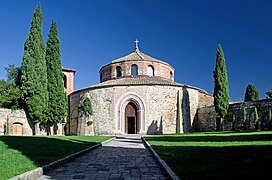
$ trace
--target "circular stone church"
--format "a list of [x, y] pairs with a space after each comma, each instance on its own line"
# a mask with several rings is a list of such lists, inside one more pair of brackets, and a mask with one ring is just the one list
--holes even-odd
[[[213, 104], [213, 97], [205, 91], [198, 88], [178, 83], [174, 81], [174, 69], [171, 65], [164, 61], [156, 59], [140, 51], [136, 44], [135, 50], [128, 55], [112, 61], [100, 68], [100, 83], [74, 92], [69, 95], [69, 110], [66, 127], [66, 134], [75, 135], [113, 135], [136, 134], [161, 134], [191, 132], [193, 124], [197, 117], [197, 109], [201, 107], [208, 106]], [[81, 112], [78, 107], [86, 98], [90, 99], [92, 107], [92, 115], [88, 116]]]

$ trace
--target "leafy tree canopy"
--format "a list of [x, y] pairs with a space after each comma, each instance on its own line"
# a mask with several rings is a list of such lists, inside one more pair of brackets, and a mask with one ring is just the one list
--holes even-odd
[[254, 101], [259, 100], [259, 93], [258, 91], [253, 84], [249, 84], [246, 89], [245, 95], [244, 97], [244, 101]]
[[5, 67], [5, 68], [7, 75], [6, 74], [7, 78], [8, 83], [9, 82], [13, 81], [14, 82], [18, 85], [19, 85], [20, 78], [21, 74], [21, 69], [19, 67], [15, 67], [15, 65], [13, 64], [8, 64], [8, 67]]
[[8, 67], [5, 67], [6, 72], [7, 80], [0, 80], [0, 107], [4, 108], [13, 109], [21, 109], [23, 108], [22, 103], [22, 96], [21, 91], [19, 85], [19, 73], [20, 69], [14, 66], [14, 64], [9, 64]]
[[89, 116], [93, 114], [91, 102], [89, 97], [86, 97], [82, 100], [81, 101], [78, 107], [79, 111], [83, 114], [81, 115]]
[[268, 97], [272, 99], [272, 89], [271, 89], [265, 94], [269, 96]]

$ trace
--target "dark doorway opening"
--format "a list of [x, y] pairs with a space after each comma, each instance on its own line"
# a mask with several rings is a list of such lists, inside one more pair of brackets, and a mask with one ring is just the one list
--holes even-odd
[[128, 117], [128, 134], [136, 134], [136, 122], [134, 121], [136, 121], [135, 117]]
[[128, 104], [125, 109], [126, 130], [124, 131], [128, 134], [137, 134], [139, 130], [138, 125], [137, 112], [137, 108], [135, 104], [131, 102], [129, 103]]

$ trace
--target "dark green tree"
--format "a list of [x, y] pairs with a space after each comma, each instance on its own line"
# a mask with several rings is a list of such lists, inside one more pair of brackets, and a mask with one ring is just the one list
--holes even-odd
[[246, 89], [245, 95], [244, 97], [244, 101], [254, 101], [259, 100], [259, 93], [258, 91], [253, 84], [249, 84]]
[[20, 103], [21, 99], [21, 91], [19, 87], [13, 82], [7, 82], [3, 80], [1, 80], [0, 83], [0, 107], [16, 110], [17, 109], [21, 109]]
[[245, 106], [243, 109], [243, 122], [245, 123], [247, 119], [247, 112]]
[[15, 67], [15, 65], [13, 64], [8, 64], [8, 67], [5, 67], [5, 68], [7, 75], [6, 74], [7, 78], [7, 81], [10, 82], [15, 82], [15, 84], [19, 85], [20, 83], [21, 69], [19, 67]]
[[254, 109], [254, 122], [255, 128], [256, 130], [260, 128], [260, 124], [259, 119], [260, 121], [258, 111], [256, 107]]
[[272, 89], [271, 89], [265, 94], [269, 96], [268, 97], [272, 99]]
[[214, 104], [216, 112], [218, 113], [221, 118], [224, 118], [227, 113], [229, 105], [229, 93], [228, 82], [227, 71], [226, 67], [224, 54], [220, 44], [218, 46], [216, 58], [216, 64], [215, 69], [213, 73], [214, 81], [214, 95], [213, 93], [214, 100]]
[[22, 64], [21, 69], [21, 84], [22, 82], [21, 88], [23, 96], [26, 106], [26, 111], [30, 120], [33, 122], [41, 122], [46, 123], [46, 111], [48, 102], [47, 81], [47, 70], [45, 58], [45, 46], [42, 34], [42, 14], [40, 4], [38, 4], [35, 10], [33, 15], [29, 34], [24, 45], [24, 52]]
[[247, 112], [245, 106], [243, 109], [243, 120], [242, 127], [244, 130], [248, 127], [246, 125], [247, 117]]
[[93, 114], [92, 106], [91, 101], [89, 97], [83, 97], [80, 102], [79, 107], [78, 105], [78, 109], [81, 115], [80, 115], [81, 117], [84, 116], [88, 117], [89, 116]]
[[254, 119], [255, 123], [254, 121], [255, 124], [256, 126], [259, 120], [259, 117], [257, 108], [255, 106], [254, 111]]
[[22, 109], [22, 96], [21, 91], [19, 85], [18, 77], [19, 75], [20, 69], [14, 66], [14, 64], [9, 64], [8, 67], [5, 67], [6, 72], [7, 80], [0, 80], [0, 107], [16, 110], [14, 109]]
[[269, 123], [272, 119], [272, 116], [271, 107], [269, 110], [269, 114], [268, 118], [269, 117], [268, 119]]
[[66, 116], [68, 104], [67, 106], [67, 98], [66, 94], [64, 90], [63, 82], [63, 76], [62, 69], [61, 60], [60, 39], [59, 41], [57, 26], [55, 21], [52, 21], [52, 22], [47, 43], [46, 54], [47, 71], [48, 83], [48, 107], [47, 111], [48, 125], [52, 125], [58, 123], [63, 122]]

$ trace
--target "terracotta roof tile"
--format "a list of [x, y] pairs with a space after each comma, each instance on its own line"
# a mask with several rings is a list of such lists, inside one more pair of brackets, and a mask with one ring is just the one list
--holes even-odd
[[116, 59], [110, 62], [113, 63], [114, 63], [126, 61], [135, 61], [144, 60], [149, 61], [158, 62], [169, 65], [170, 66], [169, 64], [164, 61], [160, 60], [157, 59], [145, 54], [142, 52], [137, 48], [136, 47], [135, 51], [123, 57]]
[[116, 86], [129, 86], [152, 85], [171, 86], [186, 87], [190, 88], [195, 89], [203, 93], [208, 94], [207, 92], [201, 89], [191, 86], [186, 85], [171, 81], [171, 80], [163, 78], [157, 77], [151, 76], [153, 77], [147, 76], [133, 76], [129, 77], [124, 77], [116, 79], [109, 80], [83, 89], [76, 91], [74, 92], [76, 92], [89, 89], [93, 89]]
[[104, 86], [121, 85], [180, 85], [180, 84], [167, 79], [162, 78], [158, 77], [142, 76], [133, 76], [129, 77], [124, 77], [116, 79], [106, 81], [96, 85], [97, 86]]

